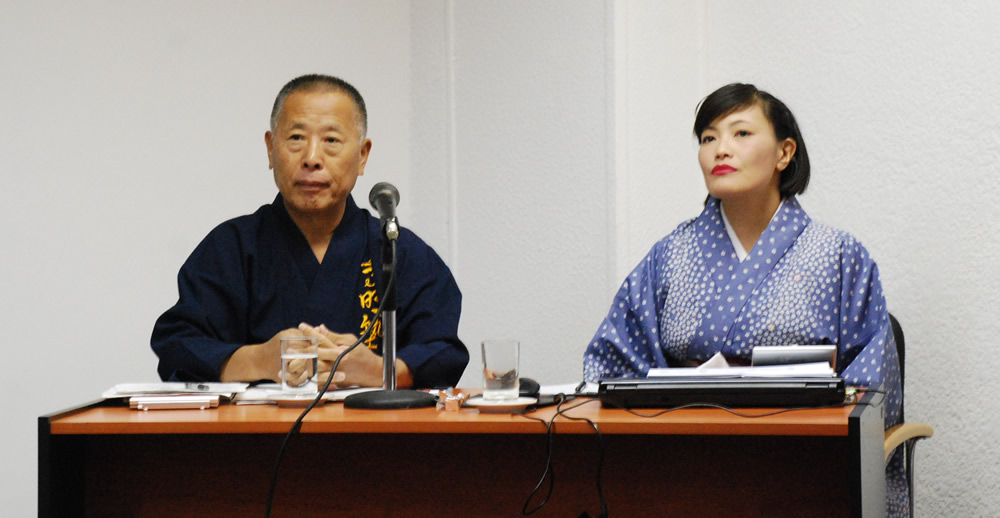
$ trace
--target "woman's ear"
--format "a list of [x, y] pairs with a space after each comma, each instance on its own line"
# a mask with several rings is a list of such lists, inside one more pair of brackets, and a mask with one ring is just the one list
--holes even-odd
[[784, 171], [791, 161], [795, 154], [797, 148], [797, 144], [795, 140], [791, 138], [787, 138], [779, 144], [778, 161], [775, 168], [779, 171]]

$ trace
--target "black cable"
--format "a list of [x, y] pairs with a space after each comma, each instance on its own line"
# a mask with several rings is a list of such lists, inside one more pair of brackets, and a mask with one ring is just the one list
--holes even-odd
[[[529, 494], [522, 507], [522, 514], [526, 516], [532, 514], [542, 508], [548, 501], [552, 494], [554, 486], [554, 471], [552, 463], [553, 455], [553, 449], [554, 425], [555, 415], [547, 422], [543, 419], [525, 415], [521, 412], [522, 417], [540, 422], [546, 426], [547, 438], [547, 455], [545, 468], [541, 477], [535, 487]], [[546, 479], [549, 479], [549, 487], [545, 496], [537, 506], [529, 510], [528, 507], [532, 499], [538, 492]], [[562, 393], [555, 396], [561, 402], [565, 396]]]
[[[559, 415], [572, 420], [585, 420], [593, 426], [600, 440], [600, 456], [597, 477], [597, 487], [600, 498], [603, 516], [607, 517], [607, 510], [600, 479], [605, 453], [605, 445], [601, 434], [595, 423], [585, 418], [574, 418], [564, 413], [595, 400], [588, 399], [564, 409], [562, 405], [573, 400], [562, 393], [554, 395], [557, 400], [556, 412], [549, 421], [519, 413], [519, 416], [540, 422], [547, 427], [547, 457], [545, 470], [535, 487], [529, 494], [522, 508], [522, 514], [526, 516], [536, 512], [546, 505], [552, 494], [554, 486], [553, 445], [555, 426], [555, 420]], [[549, 488], [546, 495], [540, 503], [532, 509], [527, 509], [534, 496], [538, 493], [547, 477], [549, 481]]]
[[[593, 401], [600, 401], [594, 398], [585, 400], [571, 407], [563, 408], [564, 401], [560, 401], [556, 408], [556, 412], [549, 421], [524, 415], [522, 417], [538, 421], [546, 424], [549, 437], [549, 449], [546, 470], [536, 487], [529, 496], [522, 511], [526, 515], [533, 513], [545, 505], [551, 495], [554, 482], [554, 477], [550, 475], [551, 483], [547, 497], [535, 508], [529, 511], [525, 511], [530, 500], [537, 492], [545, 478], [546, 473], [550, 473], [550, 467], [552, 460], [552, 437], [554, 429], [554, 421], [560, 415], [570, 420], [585, 421], [593, 427], [598, 437], [600, 446], [600, 454], [596, 479], [596, 484], [601, 504], [601, 513], [599, 517], [608, 517], [608, 510], [601, 483], [601, 476], [606, 450], [605, 442], [597, 424], [588, 418], [570, 416], [566, 412]], [[648, 418], [654, 418], [677, 410], [695, 408], [716, 408], [744, 418], [758, 418], [776, 415], [793, 411], [823, 408], [840, 408], [853, 404], [871, 405], [876, 403], [856, 401], [823, 406], [801, 407], [791, 407], [755, 414], [745, 413], [729, 407], [712, 403], [692, 403], [668, 408], [652, 414], [646, 414], [605, 401], [606, 405], [619, 408], [639, 417]], [[874, 389], [865, 389], [866, 392], [878, 393], [885, 397], [885, 391]], [[556, 397], [565, 397], [562, 393]]]
[[[298, 432], [305, 417], [322, 399], [328, 390], [334, 375], [342, 359], [364, 341], [376, 326], [372, 324], [365, 330], [357, 340], [337, 357], [333, 365], [326, 381], [314, 400], [306, 407], [296, 420], [282, 442], [276, 460], [271, 479], [267, 497], [265, 518], [269, 518], [271, 510], [281, 462], [285, 451], [291, 437]], [[396, 267], [393, 266], [384, 294], [393, 288], [396, 277]], [[384, 296], [372, 320], [374, 323], [380, 317], [386, 300]], [[393, 259], [395, 263], [396, 252], [395, 254], [396, 241], [391, 241]]]
[[714, 408], [719, 409], [740, 417], [747, 418], [758, 418], [771, 416], [794, 411], [830, 408], [842, 408], [851, 405], [862, 405], [869, 406], [875, 404], [881, 404], [885, 396], [885, 391], [873, 389], [864, 389], [865, 392], [869, 392], [882, 394], [882, 398], [877, 403], [856, 401], [847, 401], [830, 405], [814, 406], [792, 407], [783, 408], [757, 414], [750, 414], [735, 410], [734, 408], [714, 403], [704, 402], [695, 402], [668, 408], [652, 414], [644, 414], [631, 409], [620, 406], [612, 402], [604, 402], [604, 405], [621, 409], [636, 416], [646, 418], [654, 418], [677, 410], [695, 408]]
[[598, 426], [595, 422], [587, 418], [570, 416], [564, 413], [589, 402], [585, 401], [581, 403], [568, 408], [564, 410], [561, 403], [557, 405], [556, 412], [552, 420], [557, 416], [561, 415], [567, 419], [586, 422], [593, 427], [598, 438], [599, 446], [599, 457], [596, 478], [596, 483], [600, 504], [601, 511], [597, 518], [608, 518], [608, 509], [606, 499], [602, 487], [601, 478], [606, 451], [606, 445]]
[[747, 418], [757, 418], [766, 417], [799, 410], [804, 410], [824, 408], [838, 408], [846, 406], [842, 403], [824, 406], [800, 407], [793, 407], [778, 409], [758, 414], [751, 414], [740, 412], [733, 408], [722, 405], [711, 403], [691, 403], [668, 408], [652, 414], [644, 414], [629, 408], [622, 407], [610, 402], [605, 402], [606, 405], [621, 409], [636, 416], [646, 418], [654, 418], [678, 410], [696, 408], [712, 408], [719, 409], [740, 417]]

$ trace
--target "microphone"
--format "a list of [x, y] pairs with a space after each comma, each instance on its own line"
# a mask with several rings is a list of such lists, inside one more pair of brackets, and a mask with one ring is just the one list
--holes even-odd
[[378, 182], [371, 190], [369, 196], [369, 201], [373, 208], [375, 208], [383, 220], [395, 218], [395, 209], [399, 202], [399, 192], [393, 185], [387, 182]]
[[387, 182], [379, 182], [372, 187], [369, 196], [370, 205], [377, 210], [383, 223], [383, 229], [386, 235], [389, 240], [396, 240], [399, 234], [399, 230], [395, 215], [395, 210], [396, 206], [399, 202], [399, 194], [397, 189], [391, 184]]

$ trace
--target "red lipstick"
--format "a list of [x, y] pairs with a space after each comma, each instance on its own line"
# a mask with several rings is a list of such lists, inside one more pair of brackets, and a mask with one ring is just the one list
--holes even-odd
[[712, 175], [723, 175], [731, 173], [737, 170], [733, 167], [725, 164], [721, 164], [716, 166], [712, 169]]

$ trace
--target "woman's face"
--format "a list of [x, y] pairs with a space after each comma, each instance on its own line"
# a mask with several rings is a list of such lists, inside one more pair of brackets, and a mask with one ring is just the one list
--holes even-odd
[[723, 116], [713, 121], [700, 135], [699, 160], [709, 193], [720, 200], [778, 196], [780, 173], [788, 164], [795, 152], [796, 144], [791, 138], [778, 142], [772, 126], [758, 102], [749, 107]]

